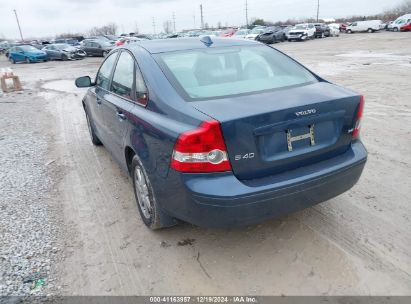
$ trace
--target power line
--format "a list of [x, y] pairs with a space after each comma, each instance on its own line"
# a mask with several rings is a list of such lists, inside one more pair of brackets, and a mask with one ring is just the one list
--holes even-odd
[[201, 3], [200, 5], [200, 9], [201, 23], [201, 29], [205, 28], [204, 27], [204, 23], [203, 12], [203, 8]]
[[249, 24], [248, 23], [248, 1], [246, 0], [245, 3], [245, 7], [246, 21], [246, 26], [248, 29]]
[[155, 19], [156, 18], [152, 17], [152, 23], [153, 29], [153, 33], [156, 34], [156, 26]]
[[14, 8], [14, 12], [16, 19], [20, 34], [21, 40], [24, 41], [21, 28], [20, 25], [17, 13], [15, 9]]

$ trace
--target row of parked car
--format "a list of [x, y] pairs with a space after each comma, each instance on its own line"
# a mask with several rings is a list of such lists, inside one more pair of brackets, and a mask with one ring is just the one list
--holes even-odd
[[30, 43], [13, 43], [15, 44], [6, 43], [0, 44], [0, 52], [4, 53], [11, 63], [24, 62], [31, 63], [52, 60], [69, 60], [82, 59], [88, 56], [98, 56], [105, 57], [115, 46], [115, 42], [103, 36], [99, 37], [94, 37], [85, 39], [80, 42], [74, 39], [60, 39], [42, 44], [34, 42]]
[[395, 21], [384, 23], [380, 20], [370, 20], [353, 22], [349, 24], [344, 24], [334, 23], [330, 24], [318, 23], [304, 23], [293, 26], [289, 25], [275, 26], [257, 26], [252, 29], [239, 29], [229, 28], [225, 30], [212, 31], [206, 30], [199, 30], [182, 33], [177, 33], [166, 35], [158, 35], [155, 37], [149, 35], [129, 33], [120, 36], [110, 35], [104, 35], [86, 38], [81, 40], [74, 38], [64, 38], [41, 42], [36, 40], [24, 43], [16, 43], [0, 42], [0, 53], [5, 53], [6, 57], [13, 63], [20, 62], [34, 62], [52, 60], [56, 59], [63, 60], [81, 59], [87, 56], [98, 56], [105, 57], [114, 47], [143, 40], [167, 38], [194, 37], [200, 37], [204, 36], [246, 39], [256, 40], [267, 44], [271, 44], [286, 41], [302, 41], [317, 38], [323, 38], [333, 36], [339, 36], [340, 32], [350, 33], [361, 32], [373, 32], [385, 29], [392, 31], [411, 31], [411, 14], [407, 14], [399, 17]]

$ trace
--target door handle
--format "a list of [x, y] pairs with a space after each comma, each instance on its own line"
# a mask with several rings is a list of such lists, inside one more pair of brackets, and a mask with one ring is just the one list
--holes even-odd
[[116, 113], [118, 117], [122, 120], [126, 120], [126, 115], [120, 112], [118, 112]]

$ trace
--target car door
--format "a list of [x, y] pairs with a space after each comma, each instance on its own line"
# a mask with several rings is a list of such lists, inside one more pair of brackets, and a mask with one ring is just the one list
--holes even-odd
[[106, 97], [109, 93], [112, 74], [118, 55], [117, 51], [106, 58], [99, 70], [96, 76], [95, 84], [96, 85], [89, 90], [89, 94], [87, 95], [88, 99], [86, 104], [87, 106], [88, 113], [91, 117], [92, 122], [95, 129], [100, 140], [105, 144], [108, 140], [109, 136], [104, 123], [104, 115], [102, 109], [102, 105]]
[[15, 61], [24, 61], [26, 58], [24, 50], [20, 47], [17, 47], [14, 53], [14, 57]]
[[87, 56], [92, 56], [91, 47], [91, 42], [87, 41], [86, 40], [83, 44], [83, 45], [82, 49], [86, 52]]
[[106, 146], [115, 158], [120, 162], [122, 162], [124, 157], [124, 139], [127, 128], [127, 120], [130, 116], [130, 111], [135, 99], [134, 87], [135, 83], [135, 63], [134, 58], [128, 51], [124, 50], [119, 55], [116, 66], [114, 70], [111, 85], [110, 94], [107, 94], [102, 104], [102, 108], [104, 119], [105, 128], [108, 134], [108, 142]]
[[309, 24], [308, 27], [308, 36], [311, 37], [315, 35], [316, 29], [314, 25], [313, 24]]
[[101, 47], [99, 43], [95, 42], [91, 42], [91, 51], [94, 57], [95, 56], [100, 56]]
[[57, 57], [57, 52], [58, 54], [56, 47], [53, 45], [47, 47], [47, 53], [50, 59], [56, 59], [60, 57], [58, 55]]

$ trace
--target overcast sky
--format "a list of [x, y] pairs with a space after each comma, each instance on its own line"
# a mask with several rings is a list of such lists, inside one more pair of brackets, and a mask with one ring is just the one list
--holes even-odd
[[[9, 38], [18, 38], [19, 34], [13, 10], [16, 9], [19, 17], [24, 37], [40, 37], [51, 36], [63, 32], [85, 32], [93, 26], [100, 26], [110, 22], [115, 22], [119, 28], [119, 32], [133, 32], [137, 26], [140, 32], [153, 33], [153, 16], [156, 24], [156, 32], [163, 31], [163, 24], [167, 19], [172, 20], [172, 14], [175, 13], [177, 31], [200, 26], [200, 3], [203, 7], [204, 21], [210, 25], [216, 25], [219, 21], [224, 25], [238, 25], [245, 24], [245, 0], [83, 0], [52, 0], [48, 1], [34, 0], [0, 0], [0, 35]], [[249, 18], [257, 17], [272, 21], [285, 20], [289, 18], [296, 18], [315, 17], [317, 0], [248, 0]], [[339, 17], [357, 14], [364, 15], [379, 13], [384, 9], [392, 7], [402, 2], [402, 0], [320, 0], [320, 17]]]

